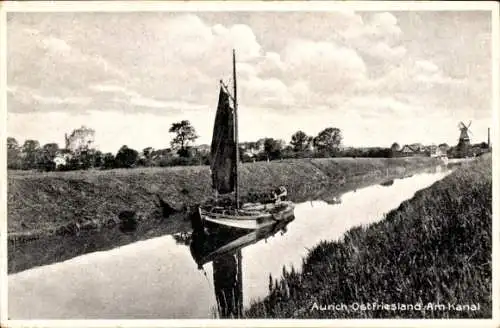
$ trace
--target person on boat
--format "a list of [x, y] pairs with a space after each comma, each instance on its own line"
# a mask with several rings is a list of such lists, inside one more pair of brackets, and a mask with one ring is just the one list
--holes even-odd
[[280, 186], [278, 189], [273, 192], [273, 199], [275, 203], [280, 203], [281, 201], [285, 201], [287, 196], [287, 191], [285, 187], [284, 186]]

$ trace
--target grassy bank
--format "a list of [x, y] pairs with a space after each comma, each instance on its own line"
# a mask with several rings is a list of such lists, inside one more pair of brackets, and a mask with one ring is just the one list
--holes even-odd
[[[476, 163], [458, 169], [446, 178], [423, 190], [388, 214], [384, 220], [366, 228], [358, 227], [349, 231], [340, 242], [323, 242], [311, 251], [304, 260], [302, 270], [298, 272], [285, 270], [281, 279], [270, 282], [270, 296], [253, 304], [246, 313], [247, 317], [288, 318], [381, 318], [385, 317], [422, 318], [491, 318], [492, 208], [492, 182], [491, 155]], [[407, 311], [399, 309], [389, 311], [379, 308], [363, 311], [321, 310], [321, 306], [345, 304], [345, 305], [374, 303], [382, 304], [422, 304], [422, 310]], [[458, 304], [480, 304], [478, 311], [457, 311]], [[440, 304], [446, 307], [427, 308], [428, 303]]]
[[[82, 171], [66, 172], [32, 173], [8, 171], [8, 231], [10, 236], [36, 234], [40, 232], [44, 234], [55, 233], [62, 226], [73, 224], [92, 227], [113, 224], [122, 211], [135, 211], [139, 220], [147, 220], [161, 216], [158, 205], [157, 194], [173, 207], [180, 208], [196, 204], [211, 196], [210, 175], [208, 166], [191, 167], [121, 169], [106, 171]], [[241, 175], [240, 180], [241, 194], [245, 196], [282, 185], [286, 186], [293, 200], [305, 200], [315, 193], [329, 187], [334, 186], [340, 190], [344, 186], [372, 177], [382, 177], [388, 175], [397, 175], [431, 166], [436, 163], [431, 158], [389, 159], [341, 159], [310, 159], [279, 161], [267, 163], [263, 162], [243, 164], [240, 169]]]

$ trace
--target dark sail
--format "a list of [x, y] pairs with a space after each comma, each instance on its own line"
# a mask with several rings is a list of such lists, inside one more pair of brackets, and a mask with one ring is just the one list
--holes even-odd
[[236, 149], [234, 131], [234, 112], [230, 105], [229, 96], [227, 92], [221, 86], [219, 97], [218, 107], [215, 119], [211, 148], [211, 159], [212, 185], [213, 189], [217, 190], [219, 194], [225, 194], [233, 192], [234, 188], [236, 159]]

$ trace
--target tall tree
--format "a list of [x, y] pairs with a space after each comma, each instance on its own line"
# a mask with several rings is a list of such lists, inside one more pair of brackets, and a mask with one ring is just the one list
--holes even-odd
[[181, 122], [173, 123], [169, 131], [170, 133], [174, 133], [175, 135], [174, 139], [171, 142], [172, 147], [181, 151], [179, 152], [185, 153], [186, 147], [191, 143], [195, 141], [198, 137], [194, 128], [188, 120], [182, 120]]
[[439, 148], [443, 148], [443, 149], [447, 150], [451, 147], [446, 143], [442, 143], [438, 145]]
[[42, 170], [49, 171], [54, 170], [55, 168], [54, 158], [56, 157], [57, 152], [59, 148], [57, 143], [48, 143], [43, 146], [38, 152], [37, 161], [37, 167]]
[[116, 164], [119, 167], [129, 168], [135, 165], [138, 159], [138, 153], [136, 150], [129, 148], [125, 145], [119, 149], [115, 158]]
[[115, 167], [116, 165], [115, 156], [111, 153], [108, 152], [103, 155], [102, 163], [102, 167], [106, 169], [111, 169]]
[[8, 137], [7, 140], [7, 149], [16, 149], [16, 151], [19, 147], [19, 145], [16, 139], [12, 137]]
[[40, 155], [40, 145], [38, 141], [36, 140], [26, 140], [23, 145], [22, 149], [23, 157], [23, 168], [26, 169], [33, 169], [37, 167], [38, 159]]
[[80, 149], [75, 156], [79, 157], [80, 167], [82, 169], [88, 169], [95, 166], [96, 153], [96, 149], [90, 149], [80, 148]]
[[313, 138], [309, 136], [304, 132], [300, 130], [298, 131], [292, 135], [290, 144], [292, 145], [294, 151], [297, 152], [303, 151], [307, 149]]
[[154, 149], [151, 147], [147, 147], [143, 149], [142, 154], [146, 160], [151, 160], [152, 158], [153, 153]]
[[313, 140], [313, 143], [317, 150], [321, 152], [332, 152], [338, 149], [342, 141], [341, 129], [329, 127], [320, 132]]
[[102, 152], [98, 150], [96, 150], [93, 154], [93, 167], [102, 167], [104, 162], [104, 156]]
[[30, 139], [25, 141], [22, 148], [24, 153], [25, 152], [28, 153], [28, 152], [32, 152], [38, 150], [40, 147], [40, 143], [36, 140], [32, 140]]
[[54, 158], [59, 150], [59, 147], [57, 143], [46, 143], [42, 148], [43, 152], [45, 153], [52, 159]]
[[7, 141], [7, 167], [10, 169], [21, 169], [21, 159], [19, 155], [20, 153], [19, 145], [16, 139], [8, 136]]
[[395, 152], [400, 150], [401, 149], [400, 145], [396, 142], [394, 142], [391, 146], [391, 151]]
[[264, 142], [264, 151], [266, 155], [268, 160], [271, 160], [276, 159], [281, 157], [281, 153], [283, 144], [280, 140], [278, 140], [271, 138], [266, 138]]

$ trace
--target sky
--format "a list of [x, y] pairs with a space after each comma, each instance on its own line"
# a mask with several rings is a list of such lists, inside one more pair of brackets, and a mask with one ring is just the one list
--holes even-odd
[[472, 121], [472, 142], [485, 142], [492, 114], [491, 13], [486, 11], [308, 12], [254, 12], [238, 12], [18, 13], [7, 13], [7, 133], [21, 143], [28, 139], [37, 139], [42, 144], [55, 141], [64, 147], [64, 135], [83, 125], [96, 129], [96, 145], [101, 151], [116, 152], [123, 144], [139, 150], [146, 147], [167, 148], [173, 135], [167, 132], [172, 123], [185, 119], [190, 121], [199, 135], [198, 144], [210, 144], [218, 96], [220, 79], [230, 83], [232, 75], [232, 49], [236, 48], [240, 141], [254, 141], [263, 137], [279, 138], [288, 142], [295, 131], [301, 130], [313, 136], [328, 126], [341, 128], [345, 146], [389, 146], [393, 143], [456, 144], [459, 136], [458, 123]]

